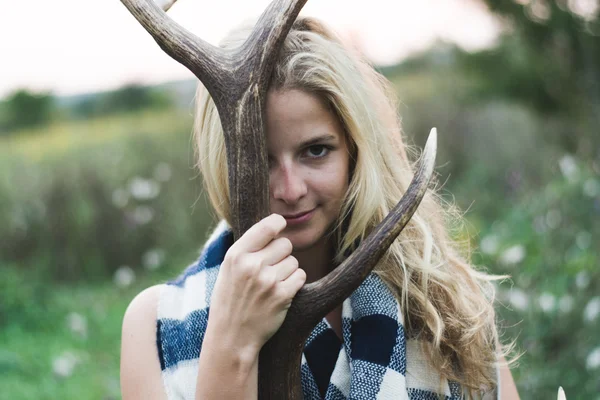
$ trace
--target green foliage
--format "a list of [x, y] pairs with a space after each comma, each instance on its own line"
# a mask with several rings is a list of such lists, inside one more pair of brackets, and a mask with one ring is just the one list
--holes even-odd
[[[49, 293], [49, 287], [43, 284], [44, 280], [44, 274], [39, 271], [24, 271], [20, 270], [14, 266], [9, 266], [0, 264], [0, 275], [2, 278], [0, 281], [0, 330], [7, 327], [11, 321], [19, 320], [23, 329], [34, 329], [39, 328], [50, 319], [45, 307]], [[2, 363], [0, 360], [0, 373], [2, 369]]]
[[[600, 153], [591, 158], [576, 158], [548, 138], [557, 137], [564, 131], [571, 132], [578, 143], [585, 143], [592, 131], [580, 136], [572, 120], [558, 116], [547, 116], [521, 102], [512, 102], [503, 97], [473, 99], [479, 84], [452, 66], [422, 60], [414, 62], [419, 68], [401, 67], [392, 72], [393, 82], [400, 96], [404, 130], [421, 148], [432, 125], [438, 127], [438, 155], [436, 165], [445, 198], [465, 211], [471, 231], [481, 236], [473, 261], [494, 273], [513, 275], [514, 289], [510, 291], [510, 281], [499, 286], [499, 300], [509, 308], [498, 308], [505, 329], [504, 341], [516, 340], [517, 350], [525, 352], [513, 373], [522, 398], [554, 398], [558, 385], [565, 386], [567, 398], [592, 398], [600, 389], [593, 377], [600, 367], [587, 366], [593, 351], [600, 352], [600, 316], [586, 318], [600, 298], [595, 290], [600, 282], [600, 257], [596, 243], [600, 243]], [[554, 304], [550, 311], [543, 311], [539, 303]], [[527, 298], [527, 306], [522, 306], [522, 298]]]
[[558, 0], [530, 1], [526, 2], [514, 0], [481, 0], [494, 13], [507, 22], [512, 29], [502, 37], [498, 46], [475, 54], [461, 54], [461, 65], [479, 84], [479, 90], [474, 94], [479, 98], [502, 98], [518, 101], [547, 116], [559, 115], [572, 121], [571, 128], [550, 139], [554, 143], [570, 152], [578, 152], [590, 158], [590, 148], [598, 148], [600, 144], [599, 135], [595, 134], [600, 123], [600, 39], [600, 22], [598, 9], [589, 8], [593, 3]]
[[600, 31], [599, 11], [585, 10], [581, 2], [558, 0], [550, 0], [531, 2], [524, 2], [497, 0], [482, 0], [494, 13], [510, 21], [514, 29], [503, 41], [499, 47], [482, 53], [482, 57], [474, 60], [473, 65], [501, 80], [500, 86], [505, 85], [508, 94], [518, 99], [529, 100], [534, 107], [546, 112], [565, 111], [576, 112], [583, 105], [574, 100], [583, 99], [593, 100], [596, 107], [600, 106], [600, 42], [596, 39]]
[[480, 252], [476, 255], [476, 263], [486, 265], [495, 273], [513, 275], [513, 280], [500, 285], [499, 298], [507, 307], [499, 309], [508, 338], [517, 338], [519, 349], [524, 352], [520, 360], [520, 367], [512, 370], [523, 393], [533, 394], [524, 398], [552, 398], [558, 385], [564, 386], [568, 398], [594, 398], [600, 390], [595, 376], [600, 360], [592, 353], [600, 351], [600, 300], [597, 289], [600, 284], [600, 253], [597, 246], [600, 236], [600, 165], [582, 163], [568, 157], [561, 160], [563, 176], [558, 176], [539, 189], [530, 193], [491, 224], [482, 224]]
[[474, 86], [466, 77], [446, 65], [432, 73], [421, 68], [419, 72], [399, 74], [393, 79], [393, 83], [400, 96], [402, 121], [408, 143], [412, 140], [421, 149], [431, 128], [438, 127], [438, 151], [436, 163], [443, 192], [449, 192], [463, 210], [472, 209], [489, 219], [495, 219], [508, 208], [512, 207], [514, 201], [528, 191], [546, 181], [556, 172], [557, 167], [549, 168], [551, 162], [557, 165], [559, 151], [544, 141], [544, 137], [562, 129], [562, 123], [554, 119], [544, 119], [521, 104], [498, 100], [470, 104], [470, 96]]
[[54, 98], [51, 94], [47, 93], [36, 94], [24, 89], [20, 89], [11, 94], [3, 103], [0, 124], [0, 134], [18, 129], [30, 127], [40, 126], [49, 122], [52, 118], [54, 110]]

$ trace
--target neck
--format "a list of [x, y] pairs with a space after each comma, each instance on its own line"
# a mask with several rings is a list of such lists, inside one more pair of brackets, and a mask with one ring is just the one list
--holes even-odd
[[303, 269], [306, 273], [307, 277], [306, 283], [310, 283], [318, 280], [328, 274], [333, 268], [333, 246], [327, 241], [322, 241], [309, 248], [293, 252], [292, 255], [299, 261], [299, 267]]

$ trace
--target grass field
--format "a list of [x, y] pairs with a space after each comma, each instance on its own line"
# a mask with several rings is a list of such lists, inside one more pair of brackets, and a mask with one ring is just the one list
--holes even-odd
[[44, 316], [37, 320], [7, 321], [8, 325], [0, 331], [0, 400], [61, 399], [120, 399], [119, 376], [120, 330], [122, 318], [127, 306], [134, 296], [144, 288], [162, 281], [176, 273], [163, 270], [145, 273], [131, 285], [125, 288], [119, 287], [112, 282], [88, 283], [66, 286], [53, 285], [43, 304], [32, 304], [31, 307], [40, 308]]

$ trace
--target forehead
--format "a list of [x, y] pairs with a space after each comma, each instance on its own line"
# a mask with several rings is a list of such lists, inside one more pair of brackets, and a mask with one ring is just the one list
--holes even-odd
[[316, 94], [296, 89], [288, 89], [286, 90], [274, 90], [268, 92], [266, 104], [266, 127], [267, 143], [270, 148], [278, 146], [299, 144], [313, 138], [326, 135], [333, 136], [332, 140], [343, 140], [345, 135], [337, 115], [331, 111], [325, 100]]

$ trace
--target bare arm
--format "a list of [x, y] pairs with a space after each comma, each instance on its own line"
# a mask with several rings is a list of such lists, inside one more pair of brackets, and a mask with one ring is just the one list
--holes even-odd
[[499, 373], [500, 385], [499, 391], [500, 389], [501, 400], [519, 400], [520, 398], [513, 378], [510, 370], [504, 357], [502, 357], [500, 361]]
[[200, 356], [196, 392], [196, 399], [236, 399], [253, 400], [257, 399], [258, 379], [258, 360], [259, 350], [238, 348], [230, 339], [223, 340], [223, 336], [226, 332], [207, 332]]
[[[127, 309], [123, 322], [121, 352], [121, 390], [123, 400], [163, 400], [167, 398], [163, 384], [156, 342], [156, 312], [160, 290], [160, 286], [152, 286], [136, 296]], [[197, 385], [197, 399], [245, 399], [256, 398], [257, 384], [258, 351], [254, 353], [249, 349], [243, 352], [223, 340], [226, 336], [213, 331], [207, 333], [202, 347]], [[210, 383], [200, 385], [199, 382]]]
[[[163, 400], [167, 398], [163, 384], [156, 342], [156, 310], [161, 286], [152, 286], [136, 296], [127, 309], [123, 322], [121, 353], [121, 390], [123, 400]], [[208, 332], [203, 343], [199, 369], [196, 399], [256, 399], [257, 382], [258, 350], [254, 355], [252, 351], [244, 352], [225, 342], [225, 332]], [[199, 382], [210, 383], [200, 385]]]
[[122, 400], [146, 399], [153, 400], [162, 400], [167, 398], [162, 382], [161, 370], [156, 347], [156, 314], [158, 299], [160, 291], [160, 286], [153, 286], [143, 291], [134, 298], [128, 307], [123, 320], [121, 348], [121, 367], [120, 371]]

